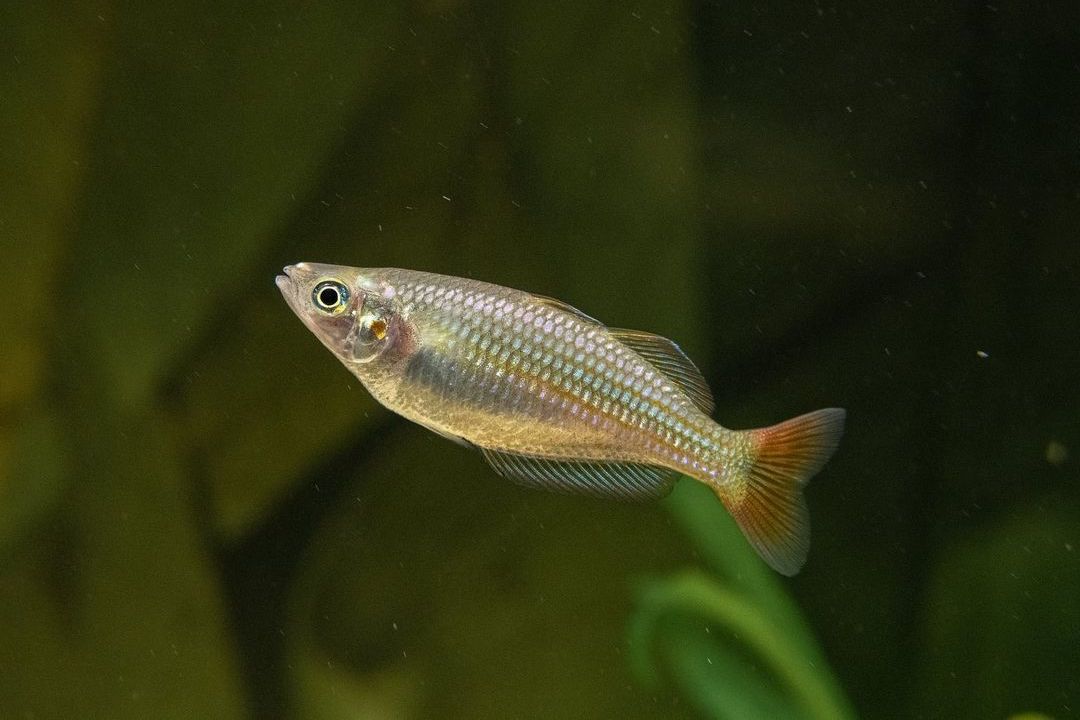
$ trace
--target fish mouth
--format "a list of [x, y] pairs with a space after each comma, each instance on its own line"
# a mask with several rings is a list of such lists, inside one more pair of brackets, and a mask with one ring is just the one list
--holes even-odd
[[304, 270], [304, 263], [297, 264], [292, 264], [284, 266], [282, 270], [282, 274], [277, 275], [274, 279], [279, 288], [288, 283], [293, 279], [294, 273]]
[[275, 275], [275, 284], [283, 294], [293, 289], [293, 281], [292, 274], [295, 270], [295, 265], [286, 265], [282, 270], [282, 274]]
[[297, 281], [296, 275], [299, 268], [295, 265], [288, 265], [283, 268], [282, 273], [275, 276], [275, 283], [286, 302], [295, 312], [299, 312], [298, 296], [300, 285]]

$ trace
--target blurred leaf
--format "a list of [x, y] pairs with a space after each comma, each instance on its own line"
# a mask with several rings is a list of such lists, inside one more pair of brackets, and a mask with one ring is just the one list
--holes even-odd
[[8, 553], [17, 542], [31, 532], [38, 519], [54, 506], [61, 497], [71, 472], [69, 450], [62, 438], [61, 423], [55, 415], [39, 410], [24, 417], [10, 435], [0, 435], [10, 438], [10, 446], [0, 445], [0, 569], [5, 568]]
[[95, 112], [106, 33], [95, 2], [72, 7], [67, 3], [35, 3], [6, 3], [0, 6], [0, 46], [5, 50], [0, 65], [0, 199], [0, 258], [6, 271], [0, 294], [0, 567], [5, 566], [14, 543], [25, 536], [60, 496], [67, 478], [64, 469], [67, 454], [57, 426], [58, 408], [47, 408], [42, 396], [49, 370], [48, 352], [74, 330], [67, 323], [57, 292], [61, 281], [58, 272], [84, 172], [87, 135]]
[[306, 647], [306, 653], [297, 653], [294, 657], [294, 678], [298, 707], [294, 716], [301, 720], [400, 720], [423, 717], [417, 712], [424, 690], [415, 677], [392, 667], [377, 673], [357, 674], [348, 666], [336, 664], [313, 647]]
[[[727, 718], [793, 716], [835, 719], [854, 716], [819, 654], [798, 636], [799, 623], [787, 622], [764, 611], [756, 599], [728, 589], [698, 572], [687, 572], [665, 580], [652, 582], [641, 590], [630, 630], [632, 661], [640, 679], [656, 684], [656, 671], [651, 667], [650, 652], [660, 621], [665, 615], [677, 614], [705, 621], [746, 646], [752, 657], [777, 684], [765, 683], [765, 677], [754, 677], [746, 658], [740, 658], [730, 643], [712, 642], [703, 655], [701, 642], [672, 644], [671, 638], [665, 638], [668, 654], [681, 672], [673, 676], [674, 681], [694, 698], [710, 717]], [[712, 664], [714, 654], [721, 666], [714, 673], [693, 672], [695, 665]], [[722, 671], [728, 667], [740, 668], [733, 673]]]
[[[211, 494], [214, 530], [234, 539], [258, 521], [289, 484], [302, 475], [313, 459], [344, 443], [347, 437], [368, 429], [380, 411], [356, 380], [329, 354], [281, 301], [276, 311], [256, 302], [243, 323], [214, 347], [214, 351], [193, 364], [186, 387], [181, 390], [185, 404], [184, 432], [189, 444], [190, 466], [201, 472]], [[272, 300], [280, 300], [275, 288]]]
[[107, 387], [126, 402], [142, 404], [214, 308], [224, 301], [239, 313], [234, 287], [249, 287], [248, 271], [298, 195], [306, 194], [322, 162], [343, 137], [343, 123], [376, 80], [371, 67], [391, 54], [382, 37], [400, 20], [401, 6], [385, 3], [321, 3], [303, 7], [274, 3], [244, 8], [193, 2], [163, 5], [119, 4], [103, 16], [112, 33], [113, 52], [104, 70], [100, 117], [96, 126], [79, 230], [66, 296], [78, 300], [75, 318], [89, 342], [88, 352], [108, 373]]
[[768, 676], [755, 666], [747, 654], [739, 652], [729, 643], [718, 643], [711, 637], [702, 633], [700, 623], [685, 620], [680, 623], [673, 622], [666, 628], [658, 650], [662, 655], [671, 676], [678, 679], [680, 690], [691, 704], [704, 715], [728, 718], [735, 720], [758, 717], [776, 719], [805, 717], [793, 704], [789, 697], [777, 689]]
[[83, 170], [87, 128], [95, 113], [106, 26], [96, 18], [98, 9], [92, 2], [73, 8], [69, 3], [37, 2], [32, 3], [4, 3], [0, 8], [0, 47], [5, 48], [0, 65], [0, 146], [4, 147], [0, 173], [0, 256], [7, 271], [0, 287], [0, 336], [4, 339], [0, 360], [0, 414], [13, 412], [12, 408], [28, 401], [40, 385], [47, 369], [46, 344], [58, 341], [56, 335], [71, 329], [55, 330], [62, 317], [56, 298], [58, 262], [62, 256], [64, 235], [69, 231]]
[[19, 620], [0, 627], [0, 707], [15, 717], [194, 718], [238, 718], [243, 708], [214, 573], [198, 538], [186, 491], [175, 464], [175, 452], [155, 429], [143, 422], [122, 419], [119, 414], [86, 412], [70, 430], [79, 438], [78, 477], [54, 522], [40, 528], [26, 552], [4, 568], [0, 582], [0, 615]]

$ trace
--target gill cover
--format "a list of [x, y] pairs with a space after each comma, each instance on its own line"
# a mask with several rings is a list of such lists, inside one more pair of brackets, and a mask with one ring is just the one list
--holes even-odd
[[401, 320], [400, 315], [393, 306], [393, 301], [372, 293], [364, 293], [363, 302], [359, 309], [353, 331], [352, 354], [354, 360], [363, 363], [369, 362], [379, 357], [394, 346], [401, 336]]

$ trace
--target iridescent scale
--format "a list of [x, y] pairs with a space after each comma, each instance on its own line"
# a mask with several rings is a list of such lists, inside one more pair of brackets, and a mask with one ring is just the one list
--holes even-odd
[[410, 271], [386, 270], [382, 277], [392, 289], [403, 317], [416, 331], [416, 346], [395, 371], [368, 381], [369, 390], [391, 409], [442, 434], [461, 439], [485, 449], [554, 460], [601, 461], [660, 466], [721, 485], [743, 468], [740, 461], [748, 453], [743, 437], [716, 424], [671, 377], [619, 339], [622, 331], [609, 329], [562, 303], [504, 287]]

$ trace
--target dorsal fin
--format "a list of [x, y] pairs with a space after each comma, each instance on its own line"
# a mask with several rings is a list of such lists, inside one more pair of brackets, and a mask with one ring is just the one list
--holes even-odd
[[547, 296], [534, 294], [533, 297], [540, 303], [575, 316], [581, 320], [588, 323], [598, 325], [603, 325], [599, 321], [571, 305], [555, 298]]
[[680, 388], [703, 413], [711, 415], [715, 404], [711, 391], [700, 371], [673, 341], [658, 335], [642, 331], [626, 329], [608, 328], [612, 336], [640, 355]]
[[674, 471], [640, 464], [593, 461], [565, 461], [482, 448], [483, 457], [497, 473], [519, 484], [551, 491], [635, 500], [661, 497], [670, 491], [677, 477]]

